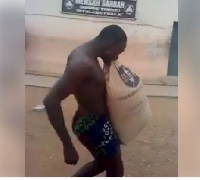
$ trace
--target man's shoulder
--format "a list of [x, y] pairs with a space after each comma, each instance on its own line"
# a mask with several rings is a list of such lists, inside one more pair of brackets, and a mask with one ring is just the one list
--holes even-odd
[[89, 76], [92, 76], [94, 71], [94, 67], [92, 63], [91, 64], [91, 60], [86, 56], [82, 56], [81, 59], [79, 56], [75, 55], [71, 57], [70, 61], [71, 61], [66, 68], [65, 73], [72, 78], [79, 79], [83, 79]]
[[89, 57], [88, 57], [86, 53], [81, 50], [75, 50], [70, 54], [69, 58], [70, 64], [69, 63], [70, 67], [70, 68], [84, 70], [90, 70], [90, 69], [94, 68], [94, 64], [92, 59]]

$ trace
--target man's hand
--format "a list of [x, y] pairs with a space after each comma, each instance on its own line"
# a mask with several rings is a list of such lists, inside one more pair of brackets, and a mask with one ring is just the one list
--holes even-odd
[[76, 150], [73, 146], [69, 147], [64, 146], [63, 151], [65, 163], [72, 165], [76, 165], [79, 159], [79, 158], [78, 154]]

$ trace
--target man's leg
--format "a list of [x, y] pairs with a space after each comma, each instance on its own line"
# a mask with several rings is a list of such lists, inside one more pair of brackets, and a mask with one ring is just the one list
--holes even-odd
[[[87, 164], [78, 171], [74, 176], [75, 177], [92, 177], [102, 173], [105, 169], [107, 177], [122, 177], [124, 174], [124, 169], [123, 164], [121, 158], [121, 153], [119, 140], [113, 135], [113, 130], [111, 125], [107, 118], [108, 117], [102, 116], [98, 118], [100, 119], [94, 126], [90, 127], [90, 133], [79, 136], [78, 138], [83, 145], [89, 150], [94, 157], [99, 157], [94, 159], [96, 160], [92, 162]], [[106, 145], [105, 143], [104, 146], [100, 146], [100, 145], [106, 141]], [[94, 146], [96, 143], [96, 147]], [[94, 137], [99, 137], [97, 138]]]
[[123, 177], [124, 175], [124, 168], [123, 163], [121, 158], [121, 154], [120, 152], [115, 155], [111, 157], [109, 157], [102, 159], [104, 165], [106, 170], [106, 177]]
[[93, 177], [105, 171], [105, 169], [101, 164], [96, 161], [98, 160], [94, 160], [94, 161], [89, 163], [85, 165], [72, 176], [75, 177]]
[[109, 177], [123, 177], [124, 175], [124, 168], [123, 163], [121, 157], [121, 153], [119, 153], [111, 157], [105, 157], [98, 160], [98, 161], [96, 160], [87, 164], [84, 166], [73, 175], [73, 177], [93, 177], [105, 171], [106, 171], [106, 176]]

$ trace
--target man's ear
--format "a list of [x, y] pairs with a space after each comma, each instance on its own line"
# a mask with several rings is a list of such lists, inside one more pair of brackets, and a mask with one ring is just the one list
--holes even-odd
[[110, 46], [114, 45], [114, 40], [110, 40], [109, 43]]
[[106, 48], [108, 48], [114, 45], [114, 41], [112, 40], [108, 41], [106, 44]]

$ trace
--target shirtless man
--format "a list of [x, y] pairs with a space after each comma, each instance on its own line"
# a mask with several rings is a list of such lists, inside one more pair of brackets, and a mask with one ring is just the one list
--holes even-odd
[[124, 172], [123, 164], [121, 159], [120, 142], [115, 133], [110, 122], [108, 109], [106, 103], [106, 84], [103, 71], [100, 66], [97, 59], [99, 57], [102, 59], [105, 65], [109, 66], [112, 60], [118, 60], [118, 55], [122, 53], [125, 50], [127, 39], [125, 32], [117, 25], [110, 25], [112, 26], [105, 27], [96, 38], [84, 44], [77, 48], [69, 55], [67, 65], [63, 75], [53, 87], [45, 98], [44, 103], [49, 120], [51, 124], [57, 133], [63, 145], [64, 160], [68, 164], [74, 165], [77, 164], [79, 157], [77, 152], [72, 142], [68, 132], [65, 126], [63, 114], [61, 106], [61, 101], [65, 99], [70, 95], [74, 95], [78, 103], [78, 109], [75, 114], [72, 125], [73, 131], [82, 144], [87, 148], [94, 157], [94, 161], [87, 164], [80, 169], [74, 176], [77, 177], [90, 177], [95, 176], [105, 171], [107, 177], [118, 177], [123, 176]]

